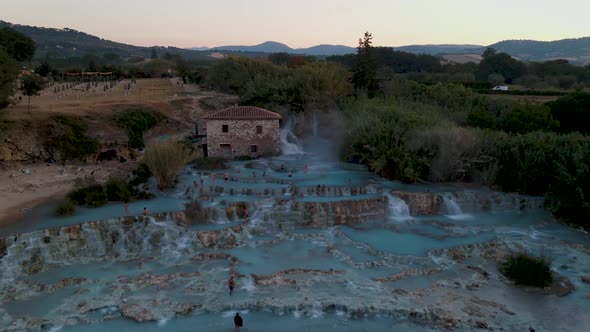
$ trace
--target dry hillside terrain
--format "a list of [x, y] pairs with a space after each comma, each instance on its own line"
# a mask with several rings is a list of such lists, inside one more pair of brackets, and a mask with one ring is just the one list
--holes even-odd
[[[81, 180], [104, 181], [112, 176], [123, 176], [136, 166], [136, 161], [131, 160], [130, 154], [141, 158], [141, 151], [131, 152], [127, 146], [128, 138], [126, 132], [115, 123], [112, 116], [117, 112], [133, 107], [148, 109], [160, 115], [163, 119], [153, 128], [147, 131], [144, 136], [146, 142], [161, 137], [184, 137], [194, 129], [194, 124], [204, 110], [200, 105], [207, 105], [211, 108], [217, 108], [237, 102], [235, 97], [214, 92], [202, 91], [196, 86], [183, 85], [176, 79], [140, 79], [133, 87], [130, 93], [125, 93], [124, 85], [131, 82], [123, 80], [106, 94], [100, 84], [96, 90], [91, 89], [87, 92], [73, 88], [64, 93], [56, 94], [53, 87], [49, 87], [39, 95], [31, 98], [31, 110], [28, 111], [26, 97], [18, 105], [2, 110], [0, 114], [0, 223], [17, 220], [19, 215], [41, 201], [63, 195]], [[47, 134], [59, 114], [75, 118], [87, 127], [87, 135], [98, 140], [100, 147], [98, 151], [117, 150], [117, 155], [129, 160], [123, 164], [118, 161], [96, 162], [96, 154], [83, 161], [71, 161], [63, 162], [59, 160], [54, 164], [47, 166], [46, 160], [51, 156], [46, 146]], [[23, 170], [32, 172], [26, 175]]]

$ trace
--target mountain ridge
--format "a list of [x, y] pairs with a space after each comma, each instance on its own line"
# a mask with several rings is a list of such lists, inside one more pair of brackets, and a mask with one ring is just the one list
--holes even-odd
[[[249, 46], [237, 45], [230, 45], [211, 48], [184, 48], [156, 46], [148, 47], [130, 45], [105, 39], [69, 28], [58, 29], [15, 24], [0, 20], [0, 27], [10, 27], [32, 38], [37, 45], [36, 59], [48, 56], [61, 58], [74, 57], [82, 57], [89, 54], [101, 54], [114, 53], [124, 58], [137, 57], [149, 58], [154, 49], [161, 55], [166, 53], [177, 54], [190, 59], [210, 59], [209, 54], [213, 51], [267, 53], [285, 52], [295, 54], [322, 56], [352, 54], [356, 53], [356, 48], [343, 45], [322, 44], [304, 48], [292, 48], [285, 44], [274, 41], [269, 41], [256, 45]], [[590, 63], [590, 37], [582, 37], [548, 41], [522, 40], [504, 40], [488, 46], [465, 44], [441, 44], [409, 45], [392, 48], [399, 51], [437, 55], [460, 54], [481, 54], [486, 47], [493, 47], [499, 52], [505, 52], [516, 58], [525, 61], [544, 61], [558, 59], [565, 59], [576, 64], [583, 64]]]

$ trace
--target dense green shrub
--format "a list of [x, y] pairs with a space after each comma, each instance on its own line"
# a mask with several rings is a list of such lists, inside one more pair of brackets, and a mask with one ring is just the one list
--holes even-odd
[[555, 120], [559, 121], [559, 131], [563, 133], [578, 132], [586, 134], [590, 134], [590, 93], [577, 92], [562, 97], [554, 101], [547, 104], [549, 106], [552, 115]]
[[53, 116], [52, 122], [49, 126], [47, 134], [48, 139], [46, 144], [48, 149], [53, 156], [56, 156], [56, 153], [61, 153], [61, 160], [72, 160], [76, 159], [83, 161], [89, 156], [98, 152], [99, 145], [97, 140], [86, 135], [87, 128], [81, 119], [65, 116]]
[[504, 131], [515, 134], [522, 134], [537, 131], [553, 131], [559, 126], [558, 122], [554, 120], [548, 107], [530, 103], [520, 103], [515, 105], [514, 109], [506, 115], [502, 122], [501, 126]]
[[76, 206], [75, 205], [71, 200], [67, 199], [61, 203], [57, 206], [56, 210], [56, 214], [59, 216], [69, 216], [74, 214], [76, 210]]
[[472, 112], [468, 115], [467, 120], [467, 126], [485, 129], [496, 129], [497, 124], [496, 122], [496, 118], [491, 112], [484, 110], [477, 110], [479, 111]]
[[105, 185], [105, 190], [108, 201], [115, 201], [130, 202], [132, 195], [132, 193], [128, 187], [127, 183], [121, 180], [115, 179], [110, 179]]
[[96, 208], [107, 204], [108, 200], [105, 192], [103, 187], [99, 185], [92, 187], [90, 190], [86, 191], [86, 193], [85, 202], [86, 206]]
[[347, 141], [344, 147], [344, 152], [348, 157], [357, 156], [375, 172], [385, 177], [409, 182], [416, 181], [423, 172], [424, 161], [409, 148], [408, 143], [414, 130], [425, 127], [430, 122], [436, 121], [436, 117], [429, 117], [428, 107], [422, 107], [424, 112], [417, 112], [412, 104], [385, 103], [376, 99], [370, 100], [361, 100], [351, 105], [348, 111], [350, 127], [347, 136]]
[[534, 257], [526, 253], [521, 253], [510, 258], [502, 267], [502, 273], [508, 278], [514, 281], [517, 285], [538, 287], [542, 288], [550, 286], [553, 281], [553, 275], [550, 267], [550, 263], [543, 257]]
[[68, 193], [67, 197], [69, 201], [78, 205], [84, 205], [90, 207], [99, 207], [105, 205], [108, 201], [125, 202], [136, 200], [150, 199], [154, 196], [151, 193], [137, 189], [136, 186], [121, 180], [116, 179], [112, 179], [103, 185], [99, 184], [94, 184], [78, 188]]
[[102, 192], [104, 191], [102, 185], [98, 184], [91, 184], [93, 185], [84, 186], [70, 192], [67, 196], [71, 201], [79, 205], [85, 205], [87, 201], [87, 197], [90, 193], [95, 192]]
[[115, 113], [113, 116], [114, 121], [127, 132], [130, 148], [144, 148], [143, 133], [157, 124], [161, 116], [157, 115], [155, 112], [138, 107], [139, 108], [130, 108], [120, 112]]
[[590, 206], [590, 137], [579, 134], [560, 135], [553, 133], [534, 132], [526, 135], [513, 136], [499, 142], [497, 156], [499, 168], [496, 181], [502, 190], [534, 195], [545, 195], [547, 199], [547, 208], [563, 220], [589, 228]]

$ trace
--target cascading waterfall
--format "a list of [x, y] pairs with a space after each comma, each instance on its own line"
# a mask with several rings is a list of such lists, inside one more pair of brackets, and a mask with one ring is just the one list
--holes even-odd
[[317, 116], [316, 112], [312, 112], [312, 132], [314, 137], [317, 137], [318, 135], [318, 123]]
[[303, 149], [297, 137], [293, 132], [294, 128], [294, 122], [292, 117], [289, 117], [286, 121], [283, 127], [280, 131], [280, 138], [283, 155], [293, 155], [304, 154]]
[[446, 212], [447, 217], [456, 220], [466, 220], [474, 218], [472, 215], [464, 213], [459, 205], [451, 194], [443, 194], [442, 197], [443, 205]]
[[388, 195], [388, 211], [390, 218], [396, 221], [402, 221], [411, 220], [412, 218], [410, 214], [410, 210], [408, 205], [403, 200], [396, 196]]

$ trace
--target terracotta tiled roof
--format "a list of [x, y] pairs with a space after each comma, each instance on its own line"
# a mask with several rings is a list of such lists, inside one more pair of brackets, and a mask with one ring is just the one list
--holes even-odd
[[283, 119], [281, 115], [277, 113], [257, 107], [251, 106], [232, 106], [222, 110], [211, 113], [203, 117], [203, 119], [210, 120], [274, 120], [278, 120]]

